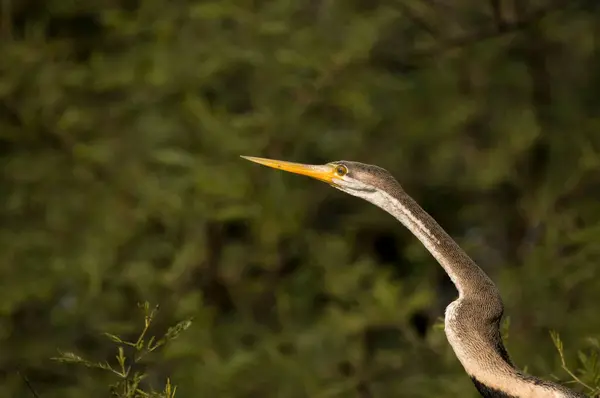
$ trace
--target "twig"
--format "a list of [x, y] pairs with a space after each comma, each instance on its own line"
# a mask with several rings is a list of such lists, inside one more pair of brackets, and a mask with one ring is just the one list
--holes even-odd
[[490, 0], [490, 5], [495, 22], [497, 31], [500, 32], [505, 31], [507, 23], [504, 16], [502, 0]]
[[595, 389], [590, 386], [579, 379], [568, 367], [565, 360], [564, 355], [563, 344], [561, 339], [557, 332], [551, 330], [551, 338], [559, 354], [560, 359], [562, 368], [578, 383], [591, 391], [595, 391]]
[[486, 29], [473, 33], [454, 38], [444, 41], [439, 45], [422, 52], [417, 51], [413, 54], [408, 55], [419, 58], [430, 58], [452, 50], [468, 46], [481, 41], [502, 37], [511, 34], [527, 29], [532, 25], [538, 22], [545, 17], [555, 12], [563, 10], [580, 2], [567, 1], [563, 0], [554, 4], [542, 7], [519, 20], [505, 24], [503, 30], [499, 30], [494, 28], [490, 29]]
[[433, 38], [438, 39], [440, 36], [440, 32], [435, 28], [429, 24], [425, 21], [412, 10], [406, 3], [400, 2], [398, 5], [402, 11], [413, 23], [417, 25], [421, 28], [429, 33]]
[[25, 375], [20, 372], [22, 371], [16, 371], [23, 380], [30, 391], [35, 398], [40, 398], [40, 397], [37, 393], [28, 379]]

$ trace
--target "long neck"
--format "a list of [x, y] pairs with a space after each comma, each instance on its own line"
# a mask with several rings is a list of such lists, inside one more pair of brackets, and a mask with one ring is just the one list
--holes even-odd
[[444, 269], [458, 290], [460, 297], [476, 294], [480, 295], [486, 293], [499, 297], [499, 293], [491, 280], [429, 214], [425, 211], [407, 194], [403, 191], [399, 191], [392, 194], [381, 191], [376, 198], [368, 199], [395, 217], [413, 233], [440, 264]]
[[513, 366], [503, 345], [499, 330], [499, 323], [503, 313], [503, 304], [498, 290], [492, 281], [428, 213], [419, 206], [410, 196], [400, 189], [395, 189], [390, 193], [381, 191], [367, 199], [395, 217], [415, 235], [446, 271], [459, 292], [459, 299], [448, 306], [446, 313], [446, 334], [458, 358], [482, 395], [486, 397], [526, 397], [530, 398], [563, 397], [585, 397], [560, 385], [525, 375]]

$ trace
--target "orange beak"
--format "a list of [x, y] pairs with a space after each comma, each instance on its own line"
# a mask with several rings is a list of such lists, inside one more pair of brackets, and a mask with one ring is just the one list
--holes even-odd
[[308, 176], [333, 185], [336, 185], [333, 180], [336, 176], [334, 167], [329, 165], [310, 165], [262, 158], [245, 156], [241, 156], [241, 157], [250, 161], [274, 168], [293, 173]]

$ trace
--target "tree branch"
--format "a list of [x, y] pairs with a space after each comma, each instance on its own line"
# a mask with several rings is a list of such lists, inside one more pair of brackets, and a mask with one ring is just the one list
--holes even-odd
[[503, 30], [498, 30], [496, 27], [485, 29], [469, 34], [443, 41], [439, 45], [421, 52], [415, 52], [409, 56], [418, 58], [429, 58], [441, 55], [446, 52], [468, 46], [479, 42], [504, 36], [518, 32], [527, 29], [547, 16], [558, 11], [563, 11], [570, 6], [578, 5], [582, 2], [560, 0], [556, 3], [540, 8], [519, 20], [512, 22], [506, 22]]
[[495, 22], [497, 31], [502, 33], [506, 28], [506, 23], [503, 7], [502, 0], [490, 0], [490, 6], [492, 10], [493, 17]]

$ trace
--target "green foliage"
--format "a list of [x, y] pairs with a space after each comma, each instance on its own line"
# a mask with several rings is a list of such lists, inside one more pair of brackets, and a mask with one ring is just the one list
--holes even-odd
[[[600, 96], [600, 50], [597, 39], [600, 14], [594, 2], [573, 0], [413, 2], [393, 0], [263, 1], [225, 0], [63, 1], [5, 0], [0, 3], [0, 201], [0, 368], [5, 396], [32, 397], [19, 371], [43, 398], [103, 397], [118, 374], [49, 362], [58, 347], [67, 347], [122, 374], [132, 366], [127, 383], [133, 383], [139, 322], [130, 313], [131, 302], [160, 302], [162, 316], [152, 322], [160, 330], [194, 316], [186, 332], [143, 359], [144, 385], [162, 385], [167, 378], [177, 385], [177, 397], [278, 398], [329, 397], [477, 397], [476, 391], [448, 345], [444, 332], [431, 326], [457, 294], [439, 267], [418, 241], [380, 209], [314, 181], [260, 168], [238, 158], [243, 154], [314, 163], [344, 158], [385, 166], [497, 282], [511, 320], [508, 349], [516, 364], [537, 376], [559, 375], [572, 380], [564, 368], [595, 389], [593, 349], [568, 349], [557, 356], [547, 331], [557, 330], [566, 347], [581, 347], [600, 330], [600, 221]], [[115, 344], [124, 348], [125, 368], [114, 362]], [[143, 334], [142, 352], [156, 344]], [[101, 336], [108, 330], [124, 343]], [[573, 388], [591, 392], [578, 382]]]
[[578, 351], [577, 362], [577, 367], [574, 371], [570, 369], [566, 362], [563, 343], [560, 338], [559, 334], [555, 332], [551, 332], [552, 340], [560, 356], [562, 368], [572, 378], [573, 382], [585, 388], [590, 397], [595, 397], [600, 396], [600, 341], [596, 338], [589, 338], [588, 341], [589, 348], [584, 351]]
[[[167, 330], [164, 336], [157, 340], [155, 336], [147, 337], [147, 333], [155, 317], [158, 307], [150, 309], [149, 303], [145, 302], [141, 307], [144, 312], [144, 326], [139, 336], [135, 342], [128, 342], [113, 334], [105, 333], [108, 338], [117, 345], [118, 354], [116, 356], [117, 366], [115, 367], [107, 361], [101, 362], [91, 362], [71, 352], [61, 352], [59, 357], [52, 358], [58, 362], [82, 365], [89, 368], [101, 369], [109, 372], [118, 377], [118, 381], [110, 386], [110, 390], [113, 396], [121, 398], [174, 398], [176, 390], [168, 377], [163, 392], [146, 392], [140, 387], [147, 374], [138, 370], [143, 358], [176, 338], [191, 325], [191, 320], [182, 321]], [[129, 360], [125, 355], [126, 346], [134, 349]]]

